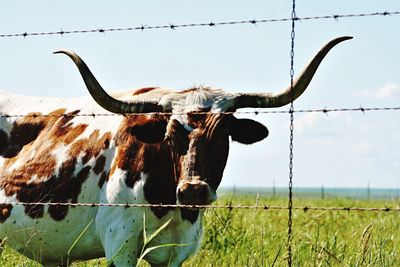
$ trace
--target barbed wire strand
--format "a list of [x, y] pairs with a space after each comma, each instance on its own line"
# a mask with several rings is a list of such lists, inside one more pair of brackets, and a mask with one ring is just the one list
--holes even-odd
[[[201, 209], [237, 209], [274, 210], [289, 210], [288, 206], [269, 205], [267, 204], [258, 203], [258, 205], [246, 205], [236, 204], [222, 205], [218, 204], [212, 205], [193, 205], [171, 204], [159, 204], [137, 203], [80, 203], [58, 202], [1, 202], [0, 206], [8, 205], [23, 206], [58, 206], [81, 207], [108, 207], [131, 208], [178, 208]], [[305, 212], [310, 211], [355, 211], [388, 212], [400, 212], [400, 207], [332, 207], [310, 206], [293, 206], [291, 210], [300, 210]]]
[[251, 114], [255, 115], [264, 114], [279, 114], [302, 113], [322, 113], [327, 114], [333, 112], [360, 112], [364, 113], [371, 111], [400, 111], [400, 106], [398, 107], [374, 107], [366, 108], [362, 107], [352, 108], [322, 108], [315, 109], [283, 110], [264, 110], [246, 111], [224, 112], [201, 112], [203, 111], [186, 113], [182, 112], [157, 112], [135, 113], [124, 114], [108, 113], [96, 113], [60, 114], [40, 114], [36, 113], [20, 114], [10, 114], [0, 113], [0, 117], [6, 118], [21, 117], [33, 118], [52, 117], [62, 117], [66, 116], [71, 117], [94, 117], [127, 116], [131, 116], [143, 114], [164, 115], [177, 115], [200, 114], [223, 114], [227, 115], [238, 114]]
[[175, 24], [149, 26], [145, 24], [139, 26], [133, 27], [105, 28], [100, 27], [95, 29], [73, 30], [65, 30], [42, 32], [28, 32], [5, 34], [0, 34], [0, 38], [24, 37], [35, 36], [42, 36], [57, 35], [62, 36], [70, 34], [80, 34], [97, 33], [104, 34], [108, 32], [135, 31], [155, 30], [166, 29], [175, 30], [179, 28], [209, 27], [250, 24], [254, 25], [266, 23], [285, 22], [294, 20], [297, 21], [320, 20], [325, 19], [332, 19], [335, 21], [339, 21], [339, 19], [344, 18], [370, 17], [377, 16], [389, 16], [400, 15], [400, 11], [384, 11], [382, 12], [363, 13], [353, 14], [338, 14], [315, 16], [309, 16], [289, 18], [263, 19], [256, 20], [256, 19], [232, 21], [197, 23]]

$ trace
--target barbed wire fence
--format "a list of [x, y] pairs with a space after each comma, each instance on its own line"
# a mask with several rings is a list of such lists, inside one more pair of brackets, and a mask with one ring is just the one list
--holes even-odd
[[[0, 206], [5, 205], [16, 205], [28, 207], [37, 206], [54, 206], [59, 207], [63, 206], [78, 207], [105, 207], [128, 208], [147, 207], [156, 208], [226, 209], [277, 210], [288, 210], [288, 232], [287, 234], [288, 266], [292, 266], [291, 238], [292, 236], [292, 211], [294, 210], [306, 212], [311, 211], [380, 212], [400, 212], [400, 207], [336, 207], [304, 206], [293, 206], [293, 167], [294, 159], [293, 155], [294, 145], [294, 113], [322, 113], [327, 115], [333, 112], [361, 112], [364, 114], [367, 112], [400, 111], [400, 106], [384, 107], [365, 107], [335, 108], [302, 109], [296, 110], [292, 100], [289, 110], [259, 110], [251, 111], [219, 112], [222, 114], [289, 114], [290, 118], [289, 167], [288, 206], [283, 206], [271, 205], [259, 203], [259, 196], [257, 196], [256, 205], [245, 205], [237, 204], [221, 205], [217, 204], [211, 205], [152, 204], [144, 203], [80, 203], [58, 202], [6, 202], [0, 203]], [[0, 34], [0, 38], [6, 38], [44, 36], [53, 36], [57, 35], [62, 36], [70, 34], [84, 34], [97, 33], [138, 31], [157, 30], [167, 29], [174, 30], [181, 28], [208, 27], [212, 27], [249, 24], [254, 25], [266, 23], [287, 22], [291, 22], [290, 81], [293, 88], [294, 69], [295, 25], [296, 22], [311, 20], [326, 20], [330, 19], [336, 21], [347, 18], [387, 16], [391, 16], [400, 15], [400, 11], [388, 11], [367, 13], [339, 14], [301, 17], [297, 17], [295, 7], [296, 1], [292, 0], [292, 5], [291, 18], [285, 18], [255, 19], [234, 21], [212, 22], [179, 24], [157, 25], [150, 26], [146, 24], [134, 27], [118, 28], [103, 28], [76, 30], [70, 30], [31, 32]], [[14, 114], [0, 113], [0, 118], [20, 118], [29, 117], [33, 118], [48, 117], [61, 117], [65, 116], [80, 117], [128, 116], [137, 115], [136, 113], [132, 113], [123, 115], [119, 114], [107, 113], [66, 114], [62, 115], [33, 113], [31, 114]], [[180, 113], [152, 112], [152, 114], [167, 115], [183, 115], [186, 113]], [[206, 114], [210, 112], [191, 112], [199, 114]]]

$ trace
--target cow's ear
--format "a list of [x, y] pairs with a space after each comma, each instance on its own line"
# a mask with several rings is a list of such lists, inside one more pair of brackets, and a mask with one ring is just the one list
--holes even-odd
[[151, 120], [152, 119], [148, 120], [144, 123], [140, 124], [140, 123], [135, 125], [130, 129], [130, 133], [135, 136], [137, 140], [141, 142], [153, 144], [157, 143], [161, 143], [164, 139], [165, 134], [167, 125], [167, 121], [165, 120], [155, 120], [157, 119]]
[[234, 117], [233, 118], [230, 124], [230, 134], [233, 140], [245, 144], [251, 144], [262, 140], [267, 137], [269, 132], [267, 128], [262, 124], [253, 120], [247, 119], [238, 119]]

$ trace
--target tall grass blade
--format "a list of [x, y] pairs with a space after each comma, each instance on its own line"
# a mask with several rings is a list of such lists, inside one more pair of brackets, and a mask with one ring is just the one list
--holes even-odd
[[140, 266], [139, 265], [143, 260], [146, 255], [152, 251], [160, 248], [171, 247], [177, 247], [188, 246], [193, 244], [195, 243], [183, 244], [171, 243], [169, 244], [164, 244], [151, 247], [145, 249], [143, 253], [142, 253], [138, 259], [137, 264], [136, 266]]
[[67, 266], [69, 266], [69, 264], [70, 256], [71, 252], [82, 237], [85, 233], [89, 227], [90, 227], [94, 220], [93, 218], [82, 231], [73, 243], [69, 249], [67, 253]]
[[172, 220], [172, 218], [170, 219], [165, 223], [161, 226], [153, 233], [148, 237], [147, 242], [145, 242], [145, 244], [149, 244], [157, 235], [167, 227]]

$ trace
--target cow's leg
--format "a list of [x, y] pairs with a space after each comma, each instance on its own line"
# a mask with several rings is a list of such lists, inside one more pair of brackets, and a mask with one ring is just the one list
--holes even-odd
[[135, 218], [134, 209], [127, 209], [119, 207], [100, 207], [96, 220], [96, 227], [104, 249], [107, 261], [109, 264], [113, 263], [115, 267], [124, 266], [136, 266], [138, 251], [138, 243], [141, 226], [141, 221]]
[[[150, 244], [149, 247], [166, 244], [171, 244], [171, 246], [156, 249], [149, 253], [148, 257], [144, 257], [152, 266], [157, 267], [163, 266], [176, 267], [182, 266], [183, 262], [193, 255], [198, 248], [202, 233], [201, 214], [196, 221], [192, 223], [186, 220], [182, 220], [181, 211], [176, 209], [173, 213], [169, 213], [167, 217], [174, 215], [173, 220], [168, 227], [159, 233], [155, 239], [155, 242]], [[180, 244], [178, 245], [172, 245], [174, 244]]]
[[113, 238], [110, 236], [105, 239], [105, 251], [107, 262], [114, 265], [115, 267], [126, 266], [136, 266], [137, 260], [137, 255], [135, 252], [137, 247], [131, 238], [138, 239], [134, 237], [131, 237], [124, 240], [119, 238]]

